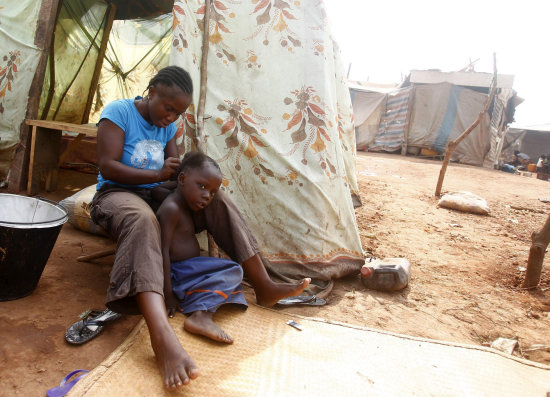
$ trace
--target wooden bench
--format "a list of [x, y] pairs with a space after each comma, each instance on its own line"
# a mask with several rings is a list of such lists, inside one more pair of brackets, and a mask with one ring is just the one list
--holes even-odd
[[[67, 156], [81, 141], [85, 136], [96, 137], [97, 133], [97, 126], [92, 126], [45, 120], [30, 120], [26, 119], [26, 124], [32, 127], [31, 136], [31, 144], [27, 190], [27, 195], [36, 195], [42, 186], [48, 191], [55, 191], [57, 187], [57, 179], [59, 167], [65, 160]], [[60, 153], [61, 137], [63, 131], [73, 132], [78, 134], [75, 139], [71, 141], [63, 153]]]

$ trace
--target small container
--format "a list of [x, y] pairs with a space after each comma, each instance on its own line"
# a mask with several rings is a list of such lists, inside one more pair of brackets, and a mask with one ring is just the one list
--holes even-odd
[[410, 264], [408, 260], [404, 258], [387, 258], [383, 259], [369, 258], [362, 267], [361, 272], [361, 281], [366, 288], [382, 291], [397, 291], [406, 287], [410, 279]]

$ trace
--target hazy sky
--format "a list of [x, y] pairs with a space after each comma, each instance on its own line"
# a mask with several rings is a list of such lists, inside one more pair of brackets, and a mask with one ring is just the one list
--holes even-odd
[[516, 125], [550, 124], [550, 1], [546, 0], [463, 0], [459, 1], [433, 0], [324, 0], [333, 35], [340, 47], [343, 66], [346, 74], [351, 62], [349, 79], [382, 83], [397, 83], [413, 69], [439, 69], [443, 71], [456, 71], [465, 67], [472, 61], [479, 59], [475, 64], [475, 71], [493, 73], [493, 53], [496, 53], [498, 73], [514, 75], [514, 88], [525, 101], [516, 109]]

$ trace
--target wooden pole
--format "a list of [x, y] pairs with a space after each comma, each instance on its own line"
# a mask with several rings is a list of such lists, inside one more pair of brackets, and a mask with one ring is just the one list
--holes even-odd
[[537, 287], [540, 281], [545, 252], [550, 242], [550, 215], [549, 215], [543, 227], [537, 232], [533, 232], [531, 237], [532, 239], [532, 246], [531, 244], [529, 255], [526, 273], [522, 288], [531, 289]]
[[206, 142], [207, 138], [204, 127], [204, 113], [206, 97], [207, 79], [207, 66], [209, 47], [209, 28], [210, 24], [211, 2], [210, 0], [205, 0], [205, 10], [203, 30], [203, 36], [202, 51], [200, 73], [201, 80], [200, 81], [200, 85], [199, 102], [197, 110], [197, 135], [195, 138], [195, 143], [198, 150], [204, 153], [207, 153]]
[[[55, 90], [55, 82], [56, 78], [55, 71], [55, 40], [56, 39], [52, 38], [52, 43], [50, 47], [49, 54], [49, 74], [50, 76], [48, 93], [42, 112], [40, 119], [46, 119], [50, 109], [54, 94]], [[55, 19], [56, 24], [63, 5], [64, 0], [60, 0], [59, 2]], [[53, 37], [55, 37], [55, 30], [53, 33]]]
[[409, 134], [410, 122], [415, 92], [414, 85], [410, 90], [408, 101], [407, 113], [406, 118], [404, 132], [404, 139], [402, 147], [401, 155], [405, 155], [407, 154], [408, 144], [408, 138]]
[[496, 58], [496, 54], [493, 54], [494, 62], [494, 71], [492, 85], [490, 93], [485, 106], [476, 119], [470, 126], [454, 141], [449, 142], [439, 176], [435, 192], [435, 196], [438, 197], [441, 195], [441, 192], [443, 181], [448, 164], [453, 153], [456, 148], [469, 133], [474, 130], [481, 121], [485, 113], [487, 112], [494, 97], [497, 85], [497, 77]]
[[[49, 51], [52, 41], [54, 29], [56, 24], [55, 20], [59, 2], [58, 0], [42, 0], [35, 36], [34, 44], [40, 51], [40, 58], [38, 64], [28, 95], [29, 99], [27, 105], [26, 119], [36, 119], [38, 112], [39, 102], [42, 90]], [[20, 133], [20, 143], [11, 166], [10, 170], [8, 190], [11, 192], [17, 192], [26, 189], [30, 150], [30, 136], [29, 131], [30, 129], [23, 121], [19, 127]]]
[[116, 251], [116, 248], [110, 248], [110, 249], [99, 251], [93, 254], [86, 255], [82, 255], [78, 257], [77, 256], [77, 261], [82, 262], [86, 262], [101, 258], [112, 255], [114, 255]]
[[91, 82], [86, 105], [81, 120], [81, 124], [85, 124], [88, 122], [92, 104], [96, 89], [95, 89], [99, 80], [100, 75], [111, 30], [116, 11], [116, 5], [112, 3], [109, 3], [108, 15], [101, 43], [99, 49], [95, 67]]
[[[201, 78], [200, 82], [199, 103], [197, 109], [197, 133], [194, 138], [196, 146], [199, 152], [207, 153], [207, 147], [206, 143], [208, 137], [205, 131], [204, 124], [204, 114], [206, 98], [207, 80], [207, 66], [209, 47], [209, 32], [211, 9], [211, 0], [205, 0], [205, 10], [203, 30], [203, 34], [202, 51], [200, 73]], [[219, 250], [213, 238], [210, 233], [207, 233], [208, 243], [208, 251], [210, 257], [219, 257]]]

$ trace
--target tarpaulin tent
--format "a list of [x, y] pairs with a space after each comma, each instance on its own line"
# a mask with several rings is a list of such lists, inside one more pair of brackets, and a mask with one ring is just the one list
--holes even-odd
[[514, 125], [514, 127], [510, 127], [507, 132], [500, 156], [501, 162], [509, 161], [512, 157], [515, 150], [517, 150], [528, 155], [535, 164], [541, 155], [550, 155], [550, 124], [546, 124], [544, 125], [534, 125], [528, 126]]
[[27, 113], [27, 105], [29, 98], [29, 92], [40, 58], [40, 49], [35, 43], [35, 37], [40, 8], [40, 3], [32, 0], [23, 0], [15, 2], [7, 0], [0, 0], [0, 182], [5, 179], [10, 168], [19, 142], [20, 127]]
[[[6, 180], [9, 172], [9, 190], [18, 191], [25, 187], [30, 150], [28, 128], [24, 123], [24, 118], [51, 120], [76, 123], [86, 123], [89, 118], [94, 96], [99, 92], [99, 100], [93, 110], [98, 111], [102, 104], [101, 99], [114, 99], [98, 88], [108, 84], [109, 79], [119, 81], [118, 91], [110, 90], [115, 96], [124, 86], [127, 92], [143, 82], [136, 77], [139, 72], [146, 70], [152, 74], [157, 67], [167, 66], [171, 28], [172, 0], [154, 0], [146, 2], [135, 0], [23, 0], [16, 2], [0, 0], [0, 107], [0, 181]], [[117, 40], [117, 32], [126, 31], [124, 43], [133, 42], [132, 51], [125, 51], [122, 63], [112, 51], [116, 46], [119, 57], [122, 40]], [[135, 35], [131, 38], [127, 31], [133, 27]], [[111, 30], [114, 19], [120, 21]], [[102, 64], [105, 70], [100, 81]], [[138, 22], [127, 21], [134, 18], [139, 18]]]
[[[288, 279], [298, 279], [305, 276], [312, 277], [319, 290], [330, 291], [333, 278], [358, 271], [364, 260], [353, 208], [352, 194], [358, 199], [355, 171], [355, 142], [351, 101], [339, 61], [339, 54], [330, 35], [323, 1], [309, 0], [298, 3], [282, 0], [277, 2], [237, 3], [212, 2], [209, 30], [209, 43], [204, 115], [208, 154], [220, 163], [224, 176], [223, 188], [239, 206], [257, 237], [263, 256], [271, 262], [268, 268]], [[200, 82], [202, 51], [202, 30], [205, 11], [204, 2], [176, 1], [174, 5], [174, 28], [171, 62], [188, 70], [195, 82]], [[199, 89], [194, 91], [193, 102], [180, 129], [179, 147], [182, 152], [193, 149], [194, 141], [189, 136], [195, 134], [199, 93]]]
[[[491, 81], [492, 75], [487, 73], [460, 72], [446, 73], [435, 71], [411, 71], [410, 75], [400, 88], [390, 92], [374, 92], [370, 95], [378, 97], [379, 103], [386, 103], [373, 110], [361, 100], [366, 93], [359, 93], [356, 85], [349, 86], [354, 102], [354, 112], [362, 114], [365, 120], [371, 121], [368, 131], [356, 121], [356, 139], [359, 144], [358, 150], [383, 151], [393, 152], [401, 150], [402, 154], [409, 153], [418, 154], [422, 148], [433, 150], [437, 153], [444, 154], [448, 143], [456, 138], [471, 125], [484, 107]], [[461, 142], [453, 153], [451, 160], [472, 165], [484, 165], [490, 167], [495, 166], [507, 125], [512, 121], [515, 107], [521, 101], [512, 89], [513, 76], [499, 75], [497, 79], [497, 92], [489, 111], [474, 130]], [[375, 125], [378, 119], [378, 128], [374, 137]], [[381, 98], [382, 94], [385, 98], [385, 102]]]

